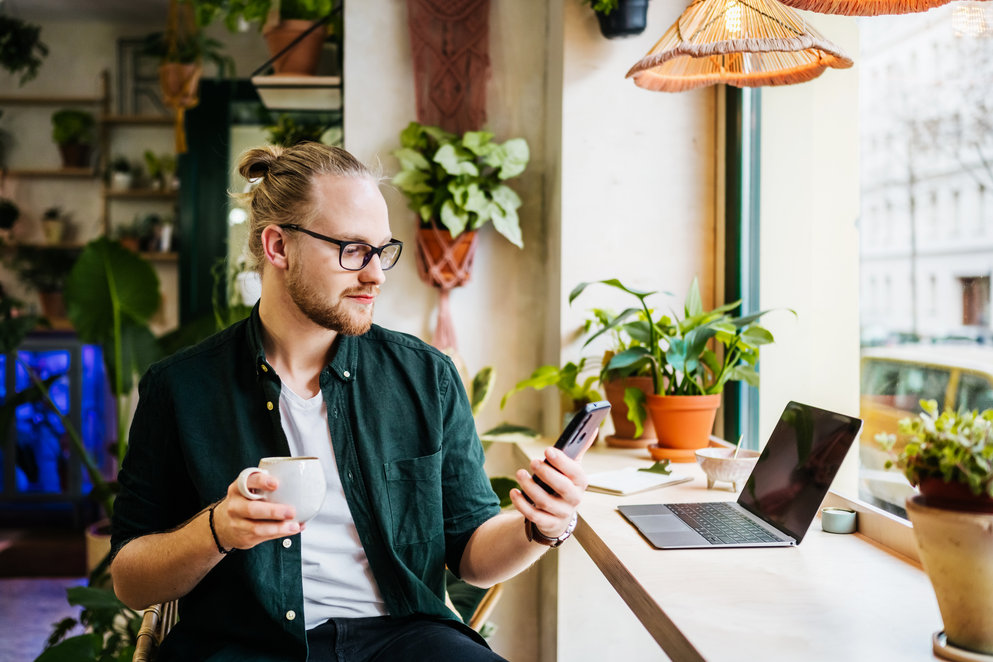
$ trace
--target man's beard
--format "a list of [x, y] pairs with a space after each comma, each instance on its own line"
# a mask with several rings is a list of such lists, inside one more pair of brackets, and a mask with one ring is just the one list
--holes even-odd
[[346, 308], [345, 297], [349, 294], [368, 292], [367, 288], [357, 288], [353, 291], [345, 291], [337, 304], [331, 305], [326, 302], [326, 296], [304, 280], [299, 268], [300, 261], [290, 268], [286, 281], [287, 291], [291, 299], [305, 316], [317, 325], [344, 335], [351, 336], [362, 335], [370, 329], [372, 322], [372, 305], [368, 315], [350, 314]]

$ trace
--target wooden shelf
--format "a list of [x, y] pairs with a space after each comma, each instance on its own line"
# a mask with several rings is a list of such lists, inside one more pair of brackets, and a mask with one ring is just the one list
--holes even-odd
[[3, 172], [7, 177], [37, 178], [95, 178], [97, 173], [95, 168], [34, 168], [32, 169], [10, 169]]
[[140, 116], [109, 115], [101, 118], [103, 124], [123, 126], [129, 125], [138, 126], [171, 126], [175, 123], [175, 118], [170, 116]]
[[174, 190], [164, 191], [166, 190], [141, 189], [115, 190], [105, 189], [105, 195], [107, 199], [150, 199], [171, 200], [177, 198], [178, 192]]
[[0, 105], [64, 105], [68, 106], [75, 105], [99, 105], [104, 103], [104, 96], [72, 95], [59, 96], [37, 95], [0, 95]]

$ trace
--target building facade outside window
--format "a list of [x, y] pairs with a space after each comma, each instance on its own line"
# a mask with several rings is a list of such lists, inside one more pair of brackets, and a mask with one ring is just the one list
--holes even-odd
[[919, 399], [935, 399], [943, 407], [986, 409], [993, 406], [993, 335], [990, 279], [993, 274], [993, 213], [989, 199], [993, 184], [993, 18], [993, 8], [987, 2], [957, 2], [920, 14], [859, 19], [861, 186], [860, 239], [861, 413], [865, 421], [860, 448], [860, 497], [902, 515], [904, 499], [912, 490], [898, 472], [884, 468], [887, 455], [873, 439], [878, 432], [896, 432], [897, 421], [919, 411]]

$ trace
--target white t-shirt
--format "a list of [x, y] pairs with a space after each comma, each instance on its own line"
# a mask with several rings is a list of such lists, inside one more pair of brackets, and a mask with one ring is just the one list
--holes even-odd
[[327, 495], [321, 510], [307, 525], [301, 536], [302, 574], [306, 627], [310, 629], [333, 617], [362, 617], [387, 615], [386, 609], [357, 532], [341, 483], [332, 446], [326, 408], [321, 392], [306, 401], [284, 385], [281, 389], [280, 402], [281, 422], [292, 456], [314, 456], [320, 458], [327, 481]]

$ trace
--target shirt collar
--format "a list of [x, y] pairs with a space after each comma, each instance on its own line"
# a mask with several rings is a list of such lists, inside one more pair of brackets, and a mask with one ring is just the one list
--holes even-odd
[[[346, 382], [354, 380], [357, 373], [358, 351], [358, 337], [339, 334], [336, 341], [337, 347], [334, 357], [321, 373], [321, 385], [324, 386], [326, 379], [325, 375], [334, 375], [340, 380]], [[259, 310], [261, 305], [257, 302], [251, 312], [248, 324], [248, 340], [256, 373], [259, 377], [276, 375], [267, 361], [262, 341], [263, 335]]]

